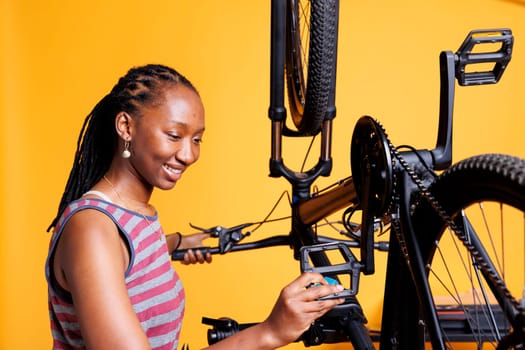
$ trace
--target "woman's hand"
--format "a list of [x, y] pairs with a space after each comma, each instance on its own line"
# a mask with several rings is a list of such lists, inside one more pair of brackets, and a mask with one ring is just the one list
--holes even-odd
[[318, 300], [320, 297], [340, 292], [344, 289], [341, 285], [329, 285], [320, 273], [306, 272], [301, 275], [282, 290], [277, 301], [274, 306], [272, 312], [264, 322], [270, 330], [273, 339], [278, 342], [275, 346], [282, 346], [294, 341], [304, 333], [308, 329], [312, 322], [323, 315], [335, 306], [344, 302], [344, 298], [339, 298], [322, 300]]
[[171, 234], [166, 236], [169, 251], [171, 254], [174, 250], [187, 249], [189, 250], [184, 254], [184, 259], [180, 262], [185, 265], [200, 263], [209, 263], [212, 261], [212, 257], [210, 253], [203, 254], [199, 249], [191, 249], [194, 248], [203, 247], [203, 241], [211, 236], [207, 233], [200, 232], [191, 234], [183, 235], [179, 233]]
[[283, 289], [269, 316], [265, 321], [245, 329], [205, 349], [214, 350], [247, 349], [256, 350], [271, 350], [279, 348], [297, 340], [309, 327], [312, 322], [323, 315], [335, 306], [344, 302], [344, 298], [317, 300], [321, 297], [343, 291], [342, 285], [329, 285], [320, 273], [305, 272]]

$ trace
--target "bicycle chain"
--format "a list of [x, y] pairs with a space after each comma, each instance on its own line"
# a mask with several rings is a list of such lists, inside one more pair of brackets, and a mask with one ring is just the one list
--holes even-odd
[[[491, 279], [496, 282], [495, 284], [514, 306], [525, 320], [525, 310], [509, 291], [505, 283], [478, 252], [469, 241], [468, 236], [458, 227], [425, 185], [414, 170], [410, 166], [406, 160], [402, 156], [400, 152], [394, 147], [382, 125], [376, 120], [377, 125], [383, 132], [390, 151], [392, 162], [392, 169], [395, 169], [395, 160], [397, 160], [402, 167], [407, 173], [418, 189], [423, 198], [425, 198], [444, 223], [455, 233], [458, 238], [469, 251], [477, 264], [489, 273]], [[398, 207], [398, 197], [396, 191], [396, 172], [393, 170], [394, 176], [393, 193], [389, 211], [394, 208]], [[392, 216], [392, 223], [396, 232], [400, 232], [401, 227], [400, 222], [399, 215]], [[408, 252], [402, 237], [398, 233], [397, 237], [403, 254], [408, 258]], [[430, 266], [425, 267], [430, 269]], [[525, 333], [525, 328], [522, 329]]]

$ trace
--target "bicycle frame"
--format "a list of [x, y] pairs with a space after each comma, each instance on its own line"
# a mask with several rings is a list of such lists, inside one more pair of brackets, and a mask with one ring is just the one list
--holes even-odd
[[[483, 35], [494, 31], [488, 30], [471, 32], [456, 54], [446, 50], [440, 54], [440, 103], [438, 133], [436, 147], [432, 150], [420, 150], [403, 153], [403, 158], [410, 164], [424, 164], [430, 171], [447, 169], [452, 163], [452, 130], [455, 83], [455, 77], [462, 86], [497, 83], [509, 61], [513, 40], [510, 30], [503, 29], [488, 37]], [[445, 345], [436, 310], [428, 282], [426, 269], [419, 250], [417, 234], [411, 224], [410, 209], [412, 194], [418, 191], [404, 169], [392, 169], [400, 185], [398, 211], [395, 215], [399, 215], [401, 227], [391, 234], [384, 299], [383, 321], [380, 340], [381, 348], [391, 348], [393, 340], [396, 336], [398, 327], [403, 327], [402, 322], [397, 322], [399, 315], [391, 317], [390, 305], [399, 301], [396, 291], [401, 290], [400, 285], [408, 282], [413, 288], [413, 297], [419, 299], [419, 307], [415, 306], [412, 312], [420, 312], [430, 340], [434, 349], [444, 349]], [[368, 176], [361, 180], [363, 189], [356, 195], [356, 184], [349, 180], [322, 196], [310, 198], [297, 204], [298, 219], [291, 221], [311, 224], [335, 211], [351, 204], [362, 209], [363, 213], [361, 231], [361, 264], [363, 273], [370, 274], [374, 272], [374, 260], [373, 219], [382, 216], [383, 212], [375, 212], [368, 207], [372, 189]], [[476, 72], [466, 73], [465, 66], [481, 62], [495, 62], [494, 70], [486, 72]], [[486, 43], [501, 42], [501, 49], [495, 52], [473, 53], [473, 46]], [[403, 340], [405, 349], [416, 349], [426, 334], [421, 333], [418, 337]], [[412, 261], [408, 264], [398, 264], [402, 260]], [[390, 197], [392, 193], [381, 193], [381, 195]], [[352, 163], [352, 173], [356, 167]], [[328, 197], [331, 205], [326, 205]]]
[[[338, 183], [331, 189], [319, 194], [312, 194], [311, 186], [319, 176], [330, 176], [332, 166], [331, 147], [332, 121], [336, 114], [335, 101], [335, 80], [325, 118], [320, 131], [321, 139], [319, 161], [308, 171], [295, 172], [286, 166], [282, 154], [282, 138], [302, 136], [286, 127], [285, 88], [285, 54], [286, 0], [272, 0], [271, 21], [271, 38], [270, 103], [268, 115], [271, 120], [271, 155], [269, 165], [271, 177], [284, 177], [292, 187], [291, 230], [288, 236], [277, 236], [255, 242], [230, 245], [227, 251], [233, 251], [263, 248], [280, 245], [288, 245], [293, 248], [295, 260], [300, 260], [305, 248], [316, 247], [323, 243], [330, 242], [360, 248], [360, 257], [353, 268], [359, 273], [374, 274], [374, 249], [386, 248], [374, 241], [374, 220], [381, 218], [385, 211], [372, 205], [374, 186], [368, 175], [358, 179], [354, 176]], [[463, 86], [497, 83], [510, 59], [513, 41], [511, 31], [507, 29], [472, 31], [457, 52], [443, 51], [440, 55], [440, 103], [437, 141], [434, 149], [403, 152], [403, 158], [412, 164], [424, 164], [429, 171], [447, 169], [452, 163], [452, 128], [455, 87], [455, 78]], [[397, 213], [401, 226], [390, 235], [387, 270], [385, 286], [383, 317], [380, 339], [381, 348], [391, 349], [398, 329], [404, 325], [397, 322], [403, 315], [392, 315], [391, 307], [400, 297], [398, 293], [400, 284], [410, 284], [412, 292], [409, 296], [420, 300], [409, 312], [421, 314], [433, 349], [445, 349], [444, 338], [439, 324], [438, 315], [427, 280], [427, 272], [419, 250], [418, 236], [411, 224], [410, 209], [412, 194], [418, 190], [411, 181], [405, 170], [398, 166], [387, 171], [395, 173], [399, 186]], [[323, 317], [325, 327], [343, 327], [333, 331], [327, 342], [340, 342], [349, 338], [356, 349], [372, 349], [372, 340], [364, 326], [364, 317], [356, 296], [357, 286], [345, 302]], [[317, 236], [312, 226], [322, 219], [344, 208], [361, 209], [362, 215], [360, 243]], [[330, 263], [323, 249], [316, 249], [311, 256], [314, 271], [325, 271], [330, 269]], [[473, 46], [488, 42], [501, 42], [501, 48], [495, 52], [473, 53]], [[465, 66], [484, 62], [496, 63], [492, 71], [467, 73]], [[412, 339], [403, 339], [402, 349], [416, 349], [426, 335], [422, 333]], [[318, 339], [311, 335], [305, 334], [302, 340], [308, 345], [318, 345]], [[224, 253], [226, 249], [222, 247], [204, 250], [214, 253]], [[240, 234], [242, 227], [231, 229], [230, 234]], [[173, 259], [180, 259], [184, 252], [174, 252]], [[390, 198], [393, 194], [387, 189], [381, 196]], [[212, 322], [207, 324], [223, 327]], [[400, 264], [404, 260], [413, 262]], [[338, 319], [334, 324], [330, 319]], [[482, 34], [493, 33], [488, 37]], [[347, 256], [347, 262], [353, 260]], [[242, 239], [242, 235], [234, 243]]]

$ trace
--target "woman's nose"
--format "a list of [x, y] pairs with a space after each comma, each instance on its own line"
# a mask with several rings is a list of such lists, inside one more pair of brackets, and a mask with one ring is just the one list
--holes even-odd
[[177, 151], [176, 155], [177, 159], [187, 165], [189, 165], [193, 163], [198, 159], [199, 155], [198, 145], [194, 145], [193, 142], [189, 141], [190, 142], [183, 142], [180, 149]]

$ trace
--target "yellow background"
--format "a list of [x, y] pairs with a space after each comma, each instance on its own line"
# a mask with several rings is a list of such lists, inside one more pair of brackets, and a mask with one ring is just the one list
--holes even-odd
[[[71, 164], [76, 140], [84, 117], [130, 66], [161, 62], [181, 70], [199, 89], [206, 107], [207, 129], [200, 162], [190, 169], [173, 191], [153, 195], [166, 231], [191, 232], [188, 222], [202, 226], [229, 225], [260, 220], [267, 214], [281, 193], [289, 188], [285, 180], [267, 177], [270, 151], [270, 123], [267, 115], [269, 88], [269, 28], [270, 2], [237, 0], [67, 1], [1, 0], [0, 7], [1, 42], [0, 86], [0, 175], [2, 232], [0, 238], [0, 349], [47, 349], [51, 345], [48, 327], [44, 265], [49, 235], [44, 231], [54, 216]], [[525, 0], [440, 0], [365, 1], [341, 0], [337, 104], [333, 147], [334, 167], [331, 178], [319, 180], [320, 188], [349, 174], [349, 141], [356, 119], [366, 113], [380, 119], [394, 143], [430, 148], [435, 144], [439, 84], [438, 55], [441, 50], [456, 50], [470, 29], [511, 27], [515, 36], [514, 58], [499, 85], [457, 89], [454, 130], [454, 160], [489, 151], [524, 156]], [[204, 266], [176, 266], [183, 279], [188, 297], [187, 312], [181, 341], [196, 349], [205, 345], [206, 329], [199, 318], [229, 316], [243, 322], [261, 321], [267, 315], [281, 287], [298, 274], [299, 268], [286, 247], [216, 256], [213, 264]], [[376, 276], [362, 278], [360, 297], [371, 326], [378, 327], [385, 256], [379, 256]], [[265, 226], [253, 234], [253, 239], [288, 233], [288, 222]], [[284, 148], [286, 163], [299, 164], [305, 147], [297, 141]], [[280, 204], [274, 217], [289, 215], [286, 203]], [[348, 345], [331, 345], [322, 348], [341, 349]], [[302, 348], [302, 344], [293, 344], [288, 349]]]

